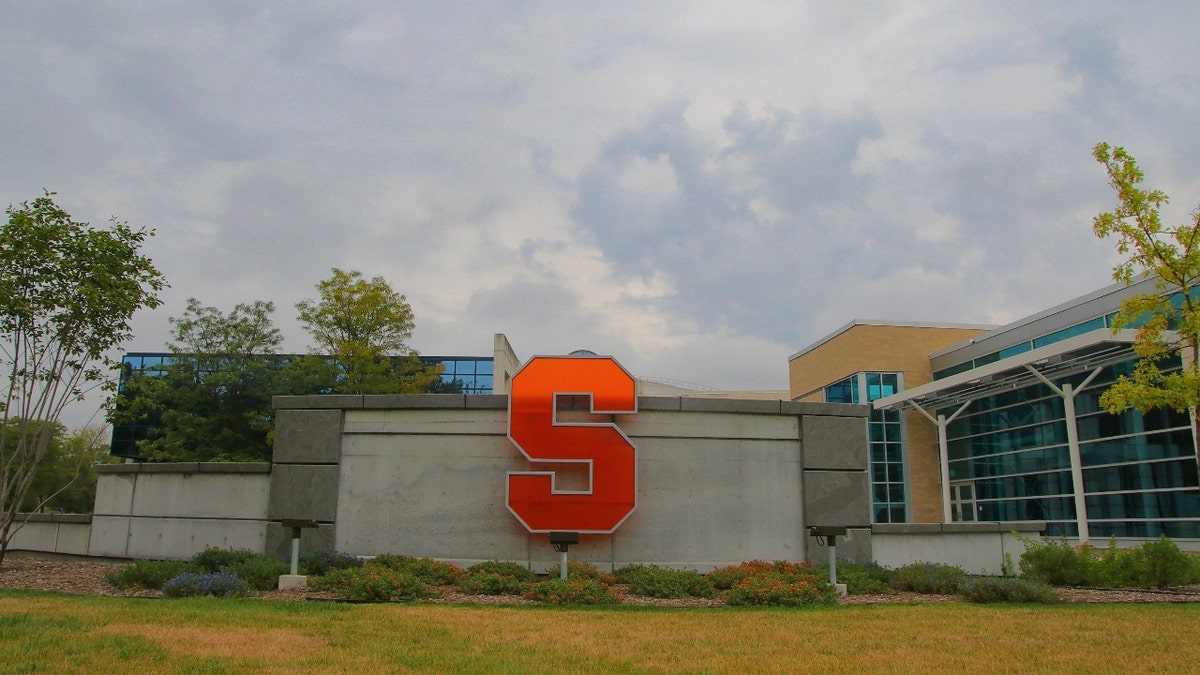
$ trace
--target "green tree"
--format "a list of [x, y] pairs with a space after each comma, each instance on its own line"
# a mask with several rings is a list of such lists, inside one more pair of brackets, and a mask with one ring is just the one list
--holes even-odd
[[170, 318], [174, 342], [167, 344], [173, 359], [154, 371], [128, 374], [114, 417], [115, 423], [149, 423], [148, 437], [138, 443], [141, 457], [153, 461], [270, 461], [273, 423], [272, 394], [293, 393], [282, 386], [281, 369], [286, 358], [275, 354], [282, 342], [282, 333], [272, 324], [273, 303], [264, 301], [236, 305], [228, 315], [191, 297], [182, 316]]
[[57, 423], [65, 407], [97, 388], [111, 392], [113, 363], [107, 353], [132, 335], [131, 318], [139, 308], [159, 306], [158, 292], [167, 286], [163, 276], [139, 250], [153, 231], [135, 229], [114, 219], [106, 230], [78, 222], [56, 204], [48, 191], [43, 197], [7, 209], [8, 221], [0, 230], [0, 361], [5, 389], [0, 404], [0, 426], [7, 432], [0, 435], [0, 564], [14, 535], [25, 521], [18, 522], [18, 513], [59, 428]]
[[[1143, 412], [1160, 406], [1192, 414], [1194, 438], [1200, 395], [1200, 298], [1195, 297], [1200, 277], [1200, 208], [1192, 212], [1192, 223], [1164, 228], [1158, 211], [1168, 203], [1168, 196], [1160, 190], [1140, 188], [1145, 176], [1132, 156], [1122, 148], [1100, 143], [1094, 147], [1093, 157], [1105, 166], [1119, 206], [1094, 218], [1093, 229], [1098, 238], [1116, 238], [1118, 252], [1127, 257], [1114, 268], [1114, 278], [1129, 284], [1146, 277], [1156, 277], [1156, 292], [1134, 295], [1123, 302], [1114, 322], [1114, 330], [1137, 328], [1133, 349], [1139, 358], [1131, 375], [1121, 377], [1100, 398], [1101, 405], [1114, 414], [1131, 408]], [[1162, 369], [1178, 355], [1184, 364], [1180, 370]]]
[[89, 425], [68, 433], [59, 425], [53, 435], [45, 459], [39, 469], [22, 506], [22, 511], [31, 512], [36, 511], [62, 513], [92, 513], [98, 480], [95, 465], [112, 462], [113, 458], [108, 455], [107, 428], [99, 425]]
[[302, 301], [296, 305], [299, 320], [312, 336], [317, 352], [332, 356], [338, 365], [341, 373], [334, 391], [338, 393], [412, 393], [428, 391], [439, 379], [442, 366], [425, 366], [408, 344], [414, 325], [412, 310], [405, 296], [395, 291], [383, 277], [377, 276], [367, 281], [359, 271], [347, 272], [334, 267], [331, 277], [317, 284], [319, 299]]

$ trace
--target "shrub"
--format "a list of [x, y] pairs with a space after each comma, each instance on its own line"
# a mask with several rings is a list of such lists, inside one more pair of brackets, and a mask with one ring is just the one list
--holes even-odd
[[801, 576], [781, 572], [773, 571], [745, 577], [730, 590], [726, 597], [727, 604], [735, 606], [749, 605], [764, 606], [802, 606], [816, 604], [830, 604], [836, 602], [836, 596], [833, 588], [824, 582], [815, 582], [811, 576]]
[[517, 563], [494, 560], [480, 563], [470, 566], [467, 570], [468, 575], [487, 573], [503, 576], [509, 576], [523, 582], [532, 582], [537, 580], [537, 575], [526, 567]]
[[263, 557], [264, 554], [245, 549], [224, 549], [211, 547], [195, 554], [192, 558], [193, 567], [203, 572], [215, 573], [255, 558]]
[[711, 581], [693, 570], [675, 570], [651, 566], [631, 565], [614, 572], [615, 579], [629, 585], [630, 592], [643, 596], [659, 598], [714, 597], [716, 591]]
[[363, 566], [333, 570], [323, 576], [315, 577], [310, 583], [315, 590], [331, 591], [348, 600], [363, 602], [403, 602], [438, 597], [441, 591], [409, 571], [399, 570], [383, 565], [368, 564]]
[[162, 587], [163, 595], [167, 597], [187, 597], [202, 596], [231, 597], [245, 595], [247, 588], [247, 582], [231, 574], [223, 573], [193, 573], [189, 572], [178, 575], [166, 582]]
[[109, 573], [106, 578], [110, 583], [119, 588], [129, 588], [136, 587], [161, 590], [166, 582], [188, 571], [194, 571], [189, 563], [185, 561], [161, 560], [137, 560], [129, 565]]
[[[837, 566], [837, 582], [847, 585], [847, 592], [852, 595], [881, 594], [892, 594], [896, 592], [892, 586], [893, 572], [887, 568], [873, 563], [863, 564], [838, 561]], [[827, 577], [827, 571], [822, 568], [816, 568], [821, 571]]]
[[482, 571], [483, 572], [470, 573], [458, 581], [457, 586], [458, 590], [466, 594], [479, 595], [521, 595], [525, 593], [530, 583], [513, 576], [492, 572]]
[[279, 577], [290, 572], [290, 564], [272, 556], [260, 554], [229, 566], [222, 568], [221, 572], [233, 575], [245, 581], [251, 589], [263, 591], [277, 589]]
[[1014, 578], [988, 577], [979, 577], [967, 581], [960, 586], [960, 594], [968, 600], [979, 603], [1014, 602], [1051, 604], [1059, 601], [1053, 588], [1041, 582]]
[[375, 557], [365, 563], [365, 567], [380, 567], [409, 574], [421, 580], [427, 584], [436, 586], [449, 585], [454, 585], [463, 574], [461, 569], [449, 563], [442, 562], [431, 558], [418, 558], [389, 554], [384, 554]]
[[925, 594], [954, 594], [959, 592], [960, 588], [967, 579], [965, 571], [958, 567], [946, 564], [923, 562], [919, 562], [900, 567], [895, 571], [893, 587], [901, 591], [908, 591]]
[[1064, 538], [1059, 540], [1045, 539], [1038, 541], [1022, 538], [1026, 548], [1019, 561], [1019, 566], [1022, 576], [1052, 585], [1065, 585], [1074, 586], [1095, 585], [1100, 576], [1096, 568], [1097, 562], [1094, 548], [1089, 545], [1073, 546]]
[[1122, 549], [1118, 547], [1115, 536], [1109, 540], [1109, 547], [1101, 553], [1093, 578], [1089, 580], [1091, 584], [1116, 588], [1135, 587], [1142, 586], [1146, 577], [1145, 560], [1138, 549]]
[[619, 597], [605, 584], [598, 579], [582, 577], [570, 577], [566, 579], [553, 578], [537, 583], [523, 597], [537, 602], [555, 604], [615, 604], [620, 602]]
[[[609, 582], [616, 581], [612, 576], [603, 574], [592, 564], [584, 561], [568, 560], [567, 566], [568, 578], [572, 578], [589, 579]], [[547, 576], [557, 578], [560, 572], [560, 564], [555, 564], [546, 568], [545, 573]]]
[[1164, 588], [1170, 586], [1188, 585], [1200, 581], [1200, 561], [1195, 557], [1181, 551], [1176, 544], [1163, 534], [1157, 540], [1144, 542], [1139, 549], [1143, 563], [1144, 572], [1143, 585], [1149, 587]]
[[734, 565], [715, 569], [707, 575], [715, 588], [724, 590], [732, 588], [745, 579], [753, 576], [776, 572], [794, 576], [798, 575], [816, 578], [820, 576], [819, 570], [805, 562], [778, 561], [770, 562], [758, 560], [754, 560]]
[[302, 554], [299, 560], [300, 574], [312, 576], [319, 576], [327, 574], [330, 570], [360, 567], [364, 564], [361, 558], [344, 553], [327, 551]]

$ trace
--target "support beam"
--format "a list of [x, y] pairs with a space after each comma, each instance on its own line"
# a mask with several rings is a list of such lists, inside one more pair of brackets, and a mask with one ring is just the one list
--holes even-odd
[[935, 425], [938, 437], [942, 500], [943, 522], [947, 523], [952, 522], [948, 451], [947, 428], [950, 423], [969, 407], [972, 401], [966, 401], [948, 418], [940, 414], [935, 417], [914, 402], [909, 404], [928, 419]]
[[1068, 383], [1058, 386], [1029, 364], [1024, 367], [1063, 399], [1065, 424], [1066, 426], [1074, 502], [1079, 541], [1084, 544], [1090, 540], [1090, 526], [1087, 514], [1084, 484], [1075, 405], [1074, 399], [1077, 391], [1083, 389], [1095, 379], [1103, 369], [1096, 368], [1076, 387]]

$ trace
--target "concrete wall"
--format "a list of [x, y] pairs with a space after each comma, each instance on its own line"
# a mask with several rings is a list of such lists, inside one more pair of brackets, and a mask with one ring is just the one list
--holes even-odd
[[875, 561], [882, 566], [894, 568], [916, 562], [935, 562], [956, 565], [971, 574], [1003, 575], [1006, 564], [1016, 565], [1026, 549], [1018, 534], [1031, 539], [1039, 539], [1045, 523], [1023, 522], [997, 522], [930, 524], [878, 524], [873, 527], [872, 547]]
[[[812, 545], [806, 527], [813, 524], [857, 527], [856, 543], [846, 554], [870, 560], [869, 507], [864, 406], [668, 397], [639, 397], [639, 414], [610, 416], [638, 448], [638, 508], [613, 535], [585, 535], [570, 555], [605, 568], [638, 562], [706, 569], [751, 559], [805, 559]], [[322, 527], [304, 532], [303, 549], [332, 549], [360, 555], [387, 553], [435, 557], [466, 565], [489, 559], [518, 561], [540, 570], [558, 561], [545, 535], [530, 535], [505, 508], [506, 472], [531, 469], [507, 438], [507, 396], [415, 395], [350, 397], [279, 397], [269, 519], [312, 518]], [[285, 552], [288, 541], [272, 527], [268, 534], [268, 551]]]
[[[68, 555], [88, 555], [91, 519], [91, 515], [59, 514], [30, 514], [28, 520], [13, 537], [10, 543], [10, 550], [34, 551]], [[18, 521], [25, 516], [18, 516]]]
[[123, 558], [185, 559], [208, 547], [265, 550], [266, 543], [268, 494], [271, 466], [266, 463], [173, 463], [169, 464], [127, 464], [98, 466], [99, 478], [87, 549], [88, 555]]

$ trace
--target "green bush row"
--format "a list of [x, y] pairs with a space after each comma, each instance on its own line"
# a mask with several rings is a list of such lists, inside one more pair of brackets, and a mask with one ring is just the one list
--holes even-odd
[[1088, 544], [1072, 545], [1066, 540], [1045, 539], [1038, 541], [1023, 538], [1026, 548], [1020, 559], [1019, 566], [1022, 576], [1054, 585], [1124, 588], [1162, 588], [1200, 583], [1200, 557], [1181, 551], [1176, 544], [1165, 536], [1160, 536], [1157, 540], [1143, 542], [1139, 547], [1120, 549], [1114, 537], [1106, 550], [1100, 551]]
[[[229, 595], [227, 588], [236, 583], [228, 581], [227, 577], [241, 581], [242, 591], [251, 590], [265, 591], [277, 588], [279, 575], [290, 573], [290, 564], [278, 558], [248, 550], [210, 547], [196, 554], [187, 561], [163, 560], [138, 560], [107, 575], [108, 582], [119, 588], [140, 588], [161, 590], [169, 597], [181, 597], [191, 595]], [[344, 554], [322, 553], [301, 557], [301, 572], [305, 574], [322, 574], [333, 569], [361, 565], [361, 560]], [[186, 580], [169, 584], [185, 575]]]

